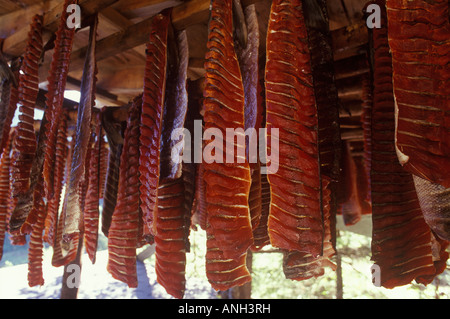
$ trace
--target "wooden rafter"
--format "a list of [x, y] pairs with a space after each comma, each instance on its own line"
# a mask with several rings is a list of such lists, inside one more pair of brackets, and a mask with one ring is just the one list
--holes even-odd
[[[99, 74], [104, 75], [100, 82], [99, 98], [107, 105], [123, 105], [129, 97], [141, 90], [141, 72], [129, 71], [131, 67], [137, 70], [145, 64], [145, 44], [148, 39], [151, 17], [159, 11], [167, 7], [174, 7], [172, 13], [172, 22], [176, 30], [194, 28], [191, 37], [195, 51], [190, 58], [190, 72], [196, 78], [201, 77], [204, 61], [202, 37], [199, 37], [197, 31], [206, 26], [209, 16], [210, 0], [79, 0], [83, 17], [98, 12], [107, 31], [98, 40], [97, 58], [99, 62]], [[369, 71], [365, 61], [368, 38], [367, 30], [360, 11], [366, 0], [344, 0], [340, 1], [328, 0], [331, 34], [334, 54], [336, 79], [343, 84], [338, 86], [341, 103], [355, 107], [360, 101], [362, 89], [359, 82], [352, 81]], [[27, 0], [27, 6], [23, 8], [14, 7], [0, 18], [0, 31], [5, 34], [2, 50], [7, 57], [14, 57], [22, 54], [26, 43], [29, 26], [26, 22], [32, 14], [45, 12], [44, 24], [47, 36], [56, 31], [63, 4], [61, 0]], [[70, 74], [75, 81], [68, 84], [68, 88], [77, 89], [77, 83], [83, 67], [86, 47], [82, 47], [83, 37], [71, 55]], [[40, 80], [44, 89], [50, 67], [50, 60], [46, 58], [40, 68]], [[241, 0], [244, 6], [259, 2], [270, 6], [270, 0]], [[125, 68], [130, 53], [134, 54], [132, 65]]]
[[[3, 43], [2, 51], [6, 56], [15, 57], [22, 55], [25, 49], [29, 30], [29, 24], [5, 39]], [[64, 7], [64, 2], [59, 2], [58, 4], [45, 13], [43, 27], [50, 32], [55, 32], [58, 27], [60, 15]], [[79, 4], [84, 15], [87, 16], [91, 15], [112, 4], [119, 0], [80, 0]]]

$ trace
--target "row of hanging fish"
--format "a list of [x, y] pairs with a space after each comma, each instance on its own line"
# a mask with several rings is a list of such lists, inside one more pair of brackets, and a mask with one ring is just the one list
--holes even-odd
[[[224, 290], [250, 282], [251, 275], [247, 267], [247, 253], [271, 245], [283, 251], [283, 269], [287, 279], [300, 280], [323, 275], [327, 267], [336, 269], [333, 259], [336, 253], [336, 213], [342, 213], [347, 224], [357, 223], [359, 211], [373, 216], [372, 260], [380, 267], [381, 285], [390, 288], [415, 281], [427, 284], [445, 269], [449, 236], [448, 133], [449, 129], [448, 84], [430, 85], [421, 93], [412, 79], [416, 71], [425, 79], [433, 79], [435, 70], [448, 83], [448, 56], [445, 50], [449, 45], [448, 2], [438, 0], [434, 3], [391, 1], [375, 1], [383, 10], [382, 28], [369, 30], [371, 47], [367, 55], [372, 74], [366, 79], [362, 121], [365, 135], [364, 160], [357, 163], [340, 137], [338, 96], [334, 81], [332, 48], [325, 0], [273, 0], [269, 17], [259, 16], [254, 4], [243, 8], [231, 0], [212, 0], [210, 12], [204, 82], [200, 88], [186, 78], [189, 56], [186, 31], [176, 31], [171, 24], [171, 8], [153, 16], [147, 48], [143, 92], [127, 105], [127, 122], [120, 121], [114, 115], [114, 108], [95, 109], [96, 63], [95, 55], [97, 18], [90, 25], [89, 42], [81, 84], [81, 94], [75, 131], [69, 136], [68, 115], [63, 107], [63, 97], [75, 31], [66, 26], [67, 12], [63, 11], [55, 40], [45, 111], [39, 130], [35, 133], [33, 115], [38, 89], [38, 69], [43, 50], [41, 34], [43, 19], [39, 14], [33, 20], [25, 55], [11, 62], [9, 80], [3, 82], [0, 131], [2, 156], [0, 166], [0, 219], [1, 245], [7, 232], [13, 244], [24, 245], [29, 235], [29, 286], [43, 285], [42, 252], [44, 241], [53, 247], [52, 265], [58, 267], [72, 262], [83, 245], [91, 261], [95, 262], [99, 229], [108, 239], [108, 273], [131, 287], [137, 287], [136, 248], [149, 244], [155, 245], [155, 268], [158, 282], [174, 297], [183, 298], [185, 288], [186, 253], [190, 251], [189, 232], [199, 226], [206, 231], [206, 275], [214, 290]], [[225, 134], [227, 129], [267, 128], [267, 153], [279, 151], [276, 172], [264, 175], [262, 154], [256, 162], [249, 160], [248, 145], [233, 141], [234, 157], [231, 162], [173, 162], [173, 153], [180, 155], [194, 144], [179, 148], [182, 135], [175, 140], [172, 133], [184, 128], [193, 133], [195, 121], [201, 121], [204, 130], [215, 129]], [[226, 150], [226, 142], [206, 137], [200, 149]], [[434, 48], [428, 62], [414, 48]], [[409, 42], [404, 30], [419, 32], [418, 41]], [[17, 128], [10, 125], [18, 104], [20, 114]], [[425, 34], [420, 27], [407, 29], [411, 21], [433, 30]], [[272, 138], [275, 128], [279, 130], [277, 151]], [[65, 7], [77, 1], [66, 0]], [[433, 134], [423, 128], [433, 127]]]

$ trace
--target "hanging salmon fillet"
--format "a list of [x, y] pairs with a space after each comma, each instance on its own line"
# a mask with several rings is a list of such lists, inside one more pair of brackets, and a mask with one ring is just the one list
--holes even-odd
[[373, 102], [371, 116], [371, 180], [372, 214], [373, 231], [372, 238], [372, 259], [379, 267], [380, 283], [383, 287], [390, 288], [407, 284], [417, 277], [434, 274], [435, 270], [432, 259], [431, 242], [431, 232], [423, 217], [415, 189], [412, 175], [399, 164], [395, 148], [395, 106], [392, 82], [392, 59], [388, 45], [386, 17], [383, 1], [376, 1], [382, 9], [381, 28], [372, 29], [371, 36], [373, 47], [374, 62], [372, 66], [373, 86]]
[[260, 76], [263, 76], [263, 72], [260, 72], [261, 58], [259, 53], [260, 47], [260, 36], [259, 23], [255, 5], [254, 4], [246, 7], [243, 11], [245, 22], [247, 33], [246, 47], [239, 41], [235, 41], [237, 55], [241, 71], [244, 91], [244, 97], [245, 101], [244, 110], [244, 115], [245, 121], [244, 130], [251, 132], [246, 138], [246, 156], [251, 168], [251, 184], [249, 196], [249, 205], [252, 229], [254, 230], [260, 222], [262, 209], [261, 202], [261, 166], [256, 145], [259, 145], [259, 130], [263, 124], [263, 100], [261, 95], [262, 85]]
[[[205, 130], [218, 128], [225, 138], [227, 129], [244, 129], [244, 93], [240, 70], [233, 44], [232, 29], [232, 1], [213, 0], [210, 23], [205, 66], [206, 72], [205, 79], [204, 100], [205, 116], [204, 114]], [[239, 154], [245, 154], [245, 144], [228, 141], [232, 143], [234, 155], [230, 164], [222, 157], [224, 163], [218, 163], [204, 158], [204, 178], [206, 185], [206, 198], [207, 220], [210, 225], [217, 244], [227, 258], [233, 258], [246, 252], [253, 241], [248, 202], [249, 191], [251, 179], [249, 165], [245, 158], [238, 158]], [[225, 157], [225, 143], [217, 140], [213, 140], [217, 146], [214, 151], [218, 153], [221, 148], [223, 157]], [[214, 143], [210, 140], [205, 142], [204, 155]]]
[[116, 121], [113, 116], [111, 109], [108, 108], [102, 111], [102, 127], [104, 128], [107, 138], [109, 147], [107, 168], [103, 193], [103, 204], [101, 220], [101, 230], [107, 238], [111, 222], [112, 217], [117, 201], [118, 185], [120, 165], [120, 160], [123, 147], [123, 136], [124, 130], [122, 124]]
[[182, 177], [175, 180], [167, 182], [161, 184], [158, 191], [158, 211], [154, 220], [156, 228], [155, 243], [155, 269], [157, 276], [157, 281], [165, 288], [168, 293], [176, 298], [182, 298], [184, 294], [186, 281], [185, 275], [186, 261], [186, 253], [189, 247], [188, 237], [190, 224], [186, 224], [185, 214], [190, 214], [190, 211], [185, 211], [185, 202], [184, 185]]
[[[190, 212], [190, 215], [185, 217], [189, 218], [192, 228], [196, 229], [196, 211], [198, 206], [196, 197], [198, 184], [197, 179], [201, 183], [203, 182], [203, 178], [198, 178], [198, 169], [201, 164], [195, 162], [194, 157], [195, 141], [191, 138], [190, 145], [187, 140], [184, 146], [183, 155], [189, 156], [189, 160], [183, 162], [182, 169], [182, 177], [184, 181], [185, 195], [185, 210]], [[200, 111], [202, 104], [202, 90], [199, 83], [203, 83], [202, 79], [196, 81], [192, 81], [188, 79], [187, 84], [188, 103], [186, 117], [184, 127], [188, 132], [194, 132], [195, 128], [195, 120], [202, 124], [202, 118]], [[202, 146], [197, 148], [201, 150]]]
[[388, 17], [389, 43], [392, 54], [394, 92], [396, 105], [396, 148], [400, 163], [404, 166], [406, 170], [421, 178], [440, 185], [446, 188], [450, 188], [450, 125], [450, 57], [449, 53], [450, 43], [449, 2], [445, 0], [427, 1], [411, 1], [389, 0], [386, 3]]
[[[21, 235], [30, 234], [32, 226], [36, 222], [38, 210], [34, 210], [35, 215], [31, 213], [34, 203], [35, 188], [42, 174], [43, 163], [45, 160], [45, 155], [47, 127], [46, 125], [47, 121], [45, 115], [41, 122], [38, 137], [37, 147], [31, 170], [30, 179], [30, 186], [26, 192], [20, 194], [17, 198], [16, 204], [11, 214], [9, 222], [9, 230], [12, 236], [15, 237]], [[41, 194], [39, 191], [35, 194]]]
[[153, 223], [154, 215], [157, 210], [157, 194], [159, 182], [160, 158], [160, 149], [162, 129], [162, 121], [164, 112], [167, 60], [167, 43], [169, 26], [171, 14], [171, 9], [168, 9], [156, 15], [152, 21], [150, 35], [146, 51], [147, 56], [145, 70], [143, 99], [141, 117], [140, 150], [139, 168], [141, 185], [140, 187], [141, 207], [144, 219], [151, 234], [154, 234], [154, 227]]
[[101, 153], [105, 142], [103, 139], [101, 121], [101, 112], [97, 112], [93, 118], [93, 143], [89, 146], [91, 147], [88, 171], [88, 183], [87, 183], [83, 217], [84, 231], [84, 241], [87, 253], [92, 263], [95, 263], [98, 240], [99, 220], [99, 208], [101, 175]]
[[101, 145], [99, 164], [100, 165], [99, 170], [100, 170], [99, 193], [100, 199], [103, 199], [107, 173], [108, 168], [109, 148], [108, 141], [107, 143], [106, 137], [106, 133], [102, 126]]
[[[0, 110], [0, 155], [7, 144], [10, 134], [12, 121], [15, 114], [19, 97], [18, 94], [18, 82], [19, 78], [22, 59], [20, 58], [16, 58], [11, 61], [11, 66], [9, 70], [10, 75], [9, 79], [4, 81], [2, 85], [1, 91]], [[5, 61], [6, 67], [7, 65]]]
[[88, 160], [89, 143], [91, 138], [91, 131], [92, 109], [95, 104], [95, 92], [97, 67], [95, 54], [96, 50], [96, 39], [97, 33], [98, 19], [96, 16], [90, 27], [88, 48], [87, 50], [81, 83], [80, 94], [81, 92], [80, 104], [78, 109], [75, 142], [72, 158], [71, 169], [69, 177], [67, 181], [67, 192], [65, 198], [66, 211], [64, 217], [64, 225], [62, 235], [62, 244], [63, 254], [67, 253], [78, 245], [78, 240], [74, 239], [82, 231], [82, 227], [84, 204], [84, 192], [80, 193], [81, 187], [85, 186], [86, 178], [86, 167], [89, 167]]
[[283, 271], [287, 279], [300, 281], [315, 277], [319, 277], [325, 275], [325, 268], [329, 268], [335, 271], [337, 266], [331, 261], [331, 257], [335, 255], [336, 252], [333, 243], [333, 236], [331, 224], [332, 220], [330, 217], [331, 211], [330, 198], [331, 200], [331, 191], [328, 187], [327, 182], [324, 178], [324, 185], [323, 199], [327, 204], [323, 207], [324, 217], [324, 227], [325, 231], [324, 236], [324, 241], [323, 252], [321, 256], [315, 256], [309, 253], [298, 251], [291, 251], [283, 250]]
[[0, 260], [2, 259], [3, 253], [4, 242], [7, 232], [8, 216], [8, 212], [10, 208], [8, 204], [8, 200], [10, 197], [10, 174], [11, 154], [12, 142], [15, 134], [11, 134], [5, 148], [2, 153], [0, 163]]
[[54, 175], [55, 179], [54, 183], [55, 187], [55, 195], [48, 203], [48, 210], [45, 222], [44, 241], [53, 246], [54, 242], [54, 235], [56, 230], [61, 199], [64, 183], [66, 163], [68, 155], [68, 129], [67, 116], [61, 122], [58, 132], [55, 155], [55, 173]]
[[155, 269], [157, 276], [157, 281], [165, 288], [168, 293], [177, 298], [182, 298], [184, 294], [186, 281], [185, 277], [186, 253], [190, 248], [188, 239], [191, 221], [191, 209], [186, 204], [185, 183], [182, 175], [184, 164], [181, 160], [184, 148], [182, 142], [183, 135], [181, 131], [185, 125], [188, 104], [186, 86], [188, 61], [189, 57], [187, 37], [187, 32], [182, 32], [171, 34], [169, 43], [167, 77], [161, 146], [161, 160], [160, 177], [158, 189], [158, 208], [153, 222], [156, 230], [155, 237]]
[[295, 0], [289, 1], [275, 0], [272, 4], [267, 37], [266, 86], [266, 115], [268, 135], [268, 152], [272, 152], [271, 143], [272, 129], [279, 129], [279, 171], [268, 175], [271, 191], [271, 203], [268, 224], [269, 233], [272, 246], [284, 249], [302, 251], [317, 256], [322, 254], [323, 230], [319, 153], [318, 146], [318, 123], [312, 76], [310, 57], [305, 22], [303, 16], [301, 1]]
[[138, 169], [139, 165], [139, 133], [140, 116], [142, 101], [141, 97], [137, 97], [133, 101], [129, 110], [129, 115], [124, 139], [123, 150], [121, 155], [120, 166], [117, 201], [112, 218], [111, 224], [108, 235], [108, 260], [107, 269], [115, 279], [125, 282], [130, 287], [137, 287], [138, 283], [137, 279], [136, 260], [136, 248], [138, 245], [139, 225], [141, 217], [139, 203], [139, 173]]
[[270, 187], [269, 183], [267, 179], [267, 175], [263, 174], [261, 177], [261, 216], [259, 222], [257, 226], [253, 231], [254, 243], [251, 247], [252, 251], [257, 251], [270, 244], [270, 239], [268, 233], [267, 224], [269, 215], [270, 207]]
[[[25, 231], [20, 231], [23, 233], [30, 233], [30, 238], [28, 254], [28, 283], [30, 287], [44, 284], [42, 265], [43, 259], [43, 233], [45, 221], [47, 214], [47, 203], [45, 199], [43, 177], [41, 174], [34, 189], [33, 200], [33, 206], [28, 216], [27, 220], [22, 227], [31, 227]], [[29, 218], [34, 215], [35, 222], [30, 226]]]
[[223, 291], [236, 286], [241, 286], [251, 281], [251, 276], [246, 266], [247, 252], [236, 258], [232, 259], [226, 258], [218, 246], [215, 238], [212, 233], [212, 229], [208, 224], [206, 227], [207, 240], [206, 255], [206, 266], [205, 264], [207, 278], [213, 289]]
[[30, 174], [34, 156], [35, 156], [37, 144], [34, 126], [34, 111], [39, 90], [39, 73], [38, 75], [39, 61], [43, 50], [42, 35], [42, 29], [43, 17], [37, 14], [33, 19], [28, 37], [28, 41], [19, 77], [19, 121], [17, 125], [17, 129], [16, 146], [13, 154], [12, 171], [12, 196], [17, 197], [21, 193], [25, 193], [30, 186]]
[[[203, 169], [206, 197], [205, 195], [207, 216], [206, 220], [207, 238], [206, 270], [208, 279], [215, 289], [224, 290], [236, 285], [242, 285], [251, 279], [246, 264], [247, 250], [253, 242], [253, 237], [250, 218], [248, 200], [251, 181], [250, 170], [245, 154], [245, 141], [238, 137], [238, 142], [234, 140], [225, 142], [217, 135], [213, 141], [211, 136], [205, 140]], [[204, 112], [205, 133], [209, 129], [219, 132], [225, 137], [227, 129], [244, 130], [244, 92], [241, 74], [233, 42], [232, 7], [232, 0], [213, 0], [211, 8], [205, 67]], [[225, 159], [226, 145], [232, 146], [232, 158]], [[208, 156], [219, 156], [213, 159]], [[210, 154], [205, 155], [209, 148]]]
[[70, 141], [67, 146], [67, 158], [65, 162], [64, 173], [64, 179], [65, 189], [62, 195], [62, 206], [57, 218], [56, 225], [53, 236], [53, 245], [52, 266], [57, 267], [63, 266], [74, 260], [76, 256], [76, 249], [73, 249], [72, 252], [64, 256], [63, 255], [61, 244], [62, 242], [62, 234], [64, 217], [66, 209], [66, 205], [64, 200], [67, 189], [67, 181], [70, 174], [71, 165], [75, 142], [75, 138], [74, 134], [70, 137]]
[[363, 164], [364, 170], [366, 177], [366, 181], [368, 181], [366, 197], [363, 199], [369, 204], [371, 203], [370, 194], [370, 174], [371, 152], [371, 116], [373, 100], [372, 93], [373, 92], [371, 76], [368, 75], [363, 77], [362, 88], [363, 88], [362, 99], [362, 104], [361, 125], [363, 129], [363, 136], [364, 140], [363, 145], [364, 152], [363, 159]]
[[46, 95], [46, 108], [44, 116], [47, 120], [45, 159], [43, 168], [45, 191], [47, 199], [52, 198], [54, 193], [53, 186], [54, 153], [56, 148], [57, 129], [58, 125], [62, 118], [62, 108], [64, 97], [63, 93], [65, 89], [70, 61], [70, 56], [72, 48], [75, 29], [67, 27], [67, 22], [68, 16], [67, 7], [72, 4], [77, 4], [78, 0], [65, 0], [58, 29], [56, 33], [55, 44], [48, 81], [48, 92]]
[[[317, 112], [318, 126], [318, 141], [321, 188], [321, 205], [324, 236], [322, 258], [329, 259], [335, 254], [336, 234], [337, 192], [340, 173], [340, 160], [342, 156], [341, 141], [338, 92], [335, 80], [333, 50], [331, 33], [329, 27], [327, 0], [302, 0], [308, 36], [309, 49], [311, 56], [311, 67]], [[331, 260], [323, 261], [324, 265], [330, 264], [334, 270], [335, 268]]]

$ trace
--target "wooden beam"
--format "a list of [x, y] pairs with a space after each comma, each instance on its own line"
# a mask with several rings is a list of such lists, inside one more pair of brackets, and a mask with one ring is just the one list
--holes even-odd
[[355, 100], [362, 100], [362, 76], [355, 76], [349, 78], [341, 79], [336, 81], [336, 87], [337, 85], [339, 99], [344, 101]]
[[350, 20], [350, 24], [359, 23], [363, 22], [363, 7], [366, 5], [367, 1], [365, 0], [343, 0], [343, 4], [344, 4], [347, 15]]
[[112, 7], [108, 7], [101, 11], [100, 16], [111, 24], [115, 26], [118, 30], [123, 30], [133, 25], [133, 24], [134, 23], [124, 16], [118, 11]]
[[[101, 105], [107, 105], [120, 106], [126, 104], [125, 102], [119, 100], [117, 96], [108, 92], [100, 87], [99, 88], [97, 85], [95, 94], [97, 100], [103, 104]], [[71, 89], [79, 91], [81, 85], [81, 81], [71, 77], [67, 78], [66, 88], [67, 90], [71, 90]], [[100, 105], [96, 105], [97, 108]]]
[[343, 130], [341, 133], [341, 138], [342, 140], [355, 141], [360, 141], [364, 140], [364, 135], [363, 130], [357, 130], [353, 129], [351, 130]]
[[[121, 12], [127, 11], [131, 11], [144, 8], [146, 7], [155, 6], [165, 6], [163, 5], [169, 1], [167, 0], [119, 0], [118, 2], [113, 5], [113, 8]], [[181, 1], [176, 1], [179, 2]]]
[[[96, 56], [98, 61], [105, 59], [143, 44], [147, 42], [149, 37], [152, 18], [151, 17], [130, 26], [123, 30], [102, 39], [98, 40]], [[172, 15], [172, 19], [174, 27], [181, 30], [190, 25], [205, 21], [204, 13], [206, 9], [206, 15], [209, 15], [209, 0], [192, 0], [173, 9]], [[83, 68], [87, 46], [71, 53], [71, 60], [69, 72], [77, 71]], [[50, 67], [50, 61], [48, 61], [40, 67], [39, 76], [41, 82], [46, 80]]]
[[341, 103], [340, 114], [340, 118], [352, 117], [359, 118], [362, 114], [362, 101], [354, 100], [356, 101], [352, 101], [346, 102]]
[[55, 6], [58, 2], [57, 0], [52, 0], [50, 1], [34, 1], [38, 2], [22, 9], [13, 11], [9, 13], [2, 15], [0, 19], [0, 38], [4, 39], [8, 37], [17, 32], [23, 28], [29, 28], [30, 23], [34, 15], [38, 14], [42, 14], [47, 11], [51, 8]]
[[[150, 32], [151, 18], [148, 18], [139, 23], [135, 24], [124, 30], [97, 41], [97, 49], [96, 54], [97, 62], [108, 57], [113, 56], [127, 50], [135, 47], [147, 41]], [[87, 47], [84, 47], [71, 53], [71, 60], [69, 68], [69, 72], [81, 70], [83, 68]], [[39, 76], [40, 82], [45, 81], [50, 70], [51, 61], [48, 61], [42, 65], [39, 70]]]
[[327, 1], [327, 9], [329, 18], [330, 30], [332, 31], [343, 27], [349, 24], [348, 18], [347, 17], [345, 13], [345, 10], [341, 1]]
[[0, 15], [4, 14], [21, 9], [19, 5], [18, 5], [16, 1], [8, 0], [4, 0], [3, 2], [2, 0], [2, 4], [0, 7]]
[[174, 8], [172, 14], [172, 23], [175, 28], [181, 31], [191, 25], [203, 22], [208, 21], [209, 15], [210, 0], [192, 0], [185, 3]]
[[334, 56], [334, 61], [339, 60], [347, 58], [356, 55], [364, 54], [366, 47], [368, 43], [368, 33], [367, 28], [365, 24], [357, 24], [338, 29], [331, 32], [332, 40], [332, 44]]
[[335, 74], [335, 79], [337, 80], [344, 79], [369, 73], [370, 69], [368, 63], [366, 55], [362, 53], [362, 55], [353, 56], [349, 58], [340, 60], [335, 62], [334, 66]]
[[[22, 55], [25, 49], [27, 43], [29, 28], [29, 26], [25, 26], [15, 33], [8, 37], [4, 41], [2, 50], [5, 55], [11, 57], [17, 57]], [[62, 1], [45, 13], [43, 27], [50, 32], [55, 32], [57, 29], [60, 21], [60, 17], [64, 7], [64, 1]], [[119, 0], [80, 0], [79, 2], [82, 12], [82, 17], [86, 17], [99, 11], [118, 1]]]
[[[132, 26], [134, 23], [117, 10], [112, 7], [108, 7], [101, 11], [100, 16], [109, 23], [117, 30], [114, 31], [123, 31], [127, 28]], [[145, 49], [141, 51], [138, 47], [134, 47], [136, 53], [144, 58], [145, 58]]]
[[354, 86], [356, 87], [351, 87], [345, 88], [341, 90], [338, 92], [338, 96], [341, 101], [350, 101], [357, 100], [361, 99], [362, 95], [362, 89], [358, 87]]

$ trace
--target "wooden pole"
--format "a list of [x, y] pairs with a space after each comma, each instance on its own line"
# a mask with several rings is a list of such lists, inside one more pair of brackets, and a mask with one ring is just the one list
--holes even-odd
[[83, 252], [84, 233], [80, 233], [77, 252], [75, 260], [68, 264], [64, 266], [64, 271], [62, 281], [62, 287], [61, 292], [60, 299], [77, 299], [79, 285], [80, 283], [81, 269], [82, 265], [81, 260], [82, 250]]
[[[340, 253], [339, 253], [336, 248], [336, 262], [337, 266], [336, 271], [336, 299], [343, 299], [343, 286], [342, 267], [342, 262]], [[339, 235], [339, 231], [337, 231], [337, 235], [336, 237], [340, 236]]]

